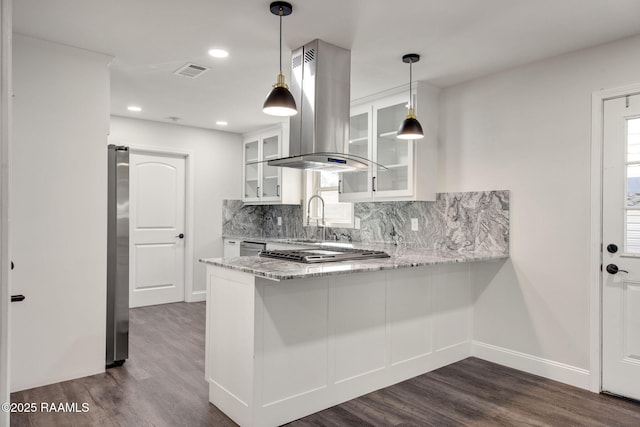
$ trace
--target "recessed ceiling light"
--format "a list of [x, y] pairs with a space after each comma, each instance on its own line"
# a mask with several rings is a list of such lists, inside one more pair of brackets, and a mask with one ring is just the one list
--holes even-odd
[[208, 54], [216, 58], [223, 58], [228, 57], [229, 53], [225, 50], [216, 48], [214, 49], [209, 50]]
[[228, 124], [228, 122], [224, 121], [216, 121], [216, 125], [223, 126], [227, 126]]
[[134, 112], [138, 112], [142, 111], [142, 108], [138, 106], [132, 105], [131, 105], [127, 107], [128, 110]]

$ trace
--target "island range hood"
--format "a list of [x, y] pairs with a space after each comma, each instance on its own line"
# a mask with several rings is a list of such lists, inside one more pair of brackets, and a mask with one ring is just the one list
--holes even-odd
[[371, 161], [361, 157], [348, 154], [350, 110], [350, 51], [317, 39], [293, 51], [292, 56], [292, 73], [290, 89], [298, 107], [298, 114], [290, 118], [290, 132], [289, 157], [267, 161], [270, 166], [317, 170], [338, 171], [366, 170]]

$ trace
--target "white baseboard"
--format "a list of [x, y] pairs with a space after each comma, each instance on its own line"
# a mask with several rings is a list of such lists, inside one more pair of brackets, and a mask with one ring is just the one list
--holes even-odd
[[591, 390], [591, 374], [589, 370], [584, 369], [512, 350], [476, 341], [472, 341], [472, 355], [475, 357], [512, 368], [588, 390]]
[[188, 299], [185, 299], [185, 302], [198, 302], [205, 301], [206, 299], [206, 290], [201, 290], [203, 291], [193, 291]]

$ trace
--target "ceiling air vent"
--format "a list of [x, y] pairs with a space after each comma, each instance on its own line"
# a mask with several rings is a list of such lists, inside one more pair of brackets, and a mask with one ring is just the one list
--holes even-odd
[[196, 78], [205, 73], [210, 68], [190, 63], [189, 63], [174, 72], [174, 74], [185, 77], [192, 78]]

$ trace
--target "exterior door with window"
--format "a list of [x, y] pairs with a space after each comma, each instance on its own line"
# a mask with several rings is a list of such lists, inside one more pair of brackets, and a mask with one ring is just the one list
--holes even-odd
[[635, 399], [640, 399], [640, 95], [604, 101], [603, 191], [603, 222], [602, 317], [602, 390]]

